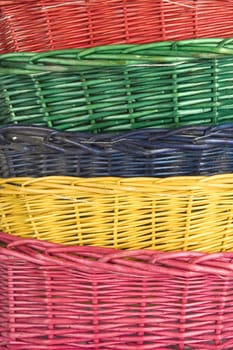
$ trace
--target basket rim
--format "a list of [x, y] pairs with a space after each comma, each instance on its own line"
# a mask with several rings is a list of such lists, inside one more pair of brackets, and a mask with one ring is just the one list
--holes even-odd
[[118, 274], [125, 274], [125, 272], [141, 277], [143, 272], [143, 276], [153, 276], [154, 273], [160, 272], [175, 276], [189, 277], [205, 273], [214, 274], [224, 276], [233, 276], [233, 252], [209, 253], [187, 251], [169, 252], [165, 252], [148, 249], [121, 250], [117, 249], [85, 246], [62, 246], [61, 244], [51, 243], [39, 240], [22, 238], [0, 232], [0, 241], [2, 246], [0, 248], [0, 260], [4, 261], [8, 261], [12, 258], [21, 259], [34, 264], [45, 266], [59, 266], [71, 268], [78, 268], [84, 272], [93, 273], [97, 273], [103, 270], [109, 271]]
[[[19, 3], [28, 3], [37, 1], [39, 0], [0, 0], [0, 5], [9, 4], [15, 4], [17, 1], [17, 5]], [[232, 2], [232, 0], [216, 0], [222, 2], [224, 1], [227, 2]], [[198, 0], [199, 2], [203, 0]], [[69, 3], [71, 0], [68, 0]], [[168, 2], [166, 0], [164, 1]], [[76, 0], [73, 0], [74, 1]]]
[[15, 52], [0, 55], [0, 74], [42, 74], [50, 72], [57, 72], [80, 71], [87, 68], [106, 68], [121, 67], [125, 66], [130, 67], [161, 66], [159, 65], [178, 66], [188, 62], [192, 62], [229, 57], [233, 57], [233, 37], [225, 39], [220, 38], [206, 39], [193, 39], [177, 41], [168, 41], [145, 44], [124, 44], [97, 46], [92, 48], [82, 49], [72, 49], [49, 51], [40, 53], [26, 52]]
[[[120, 148], [121, 153], [140, 154], [150, 154], [156, 147], [161, 148], [177, 149], [179, 148], [183, 149], [200, 150], [233, 145], [233, 123], [226, 123], [215, 126], [187, 126], [175, 128], [151, 128], [137, 129], [124, 132], [114, 133], [103, 133], [95, 134], [88, 132], [66, 131], [62, 131], [51, 128], [29, 125], [8, 125], [0, 128], [0, 150], [11, 145], [27, 144], [40, 147], [44, 146], [49, 149], [59, 152], [65, 152], [69, 146], [75, 149], [84, 149], [94, 153], [100, 153]], [[127, 148], [121, 147], [129, 143]], [[30, 151], [28, 148], [25, 152]]]
[[202, 189], [205, 191], [219, 193], [223, 191], [228, 191], [231, 193], [233, 190], [233, 174], [217, 174], [219, 175], [205, 176], [175, 176], [162, 178], [150, 177], [127, 177], [127, 178], [108, 176], [86, 178], [69, 176], [48, 176], [35, 178], [31, 177], [23, 177], [1, 178], [0, 181], [0, 189], [7, 194], [23, 193], [32, 194], [49, 194], [55, 196], [67, 194], [71, 200], [73, 194], [80, 189], [88, 190], [88, 193], [104, 194], [104, 195], [117, 193], [121, 191], [125, 193], [141, 193], [144, 195], [148, 194], [152, 195], [152, 191], [156, 186], [156, 191], [160, 191], [164, 195], [168, 195], [166, 190], [169, 190], [169, 196], [174, 195], [179, 189], [179, 195], [184, 194], [190, 191], [198, 189]]

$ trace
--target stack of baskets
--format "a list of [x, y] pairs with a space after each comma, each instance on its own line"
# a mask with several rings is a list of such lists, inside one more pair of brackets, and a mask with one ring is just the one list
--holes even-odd
[[0, 0], [0, 209], [0, 350], [233, 350], [232, 320], [233, 316], [233, 80], [233, 0]]

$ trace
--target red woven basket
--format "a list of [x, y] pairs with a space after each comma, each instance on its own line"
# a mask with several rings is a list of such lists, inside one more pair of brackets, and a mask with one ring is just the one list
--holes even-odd
[[78, 48], [117, 43], [145, 43], [166, 40], [177, 40], [193, 38], [224, 37], [233, 36], [233, 0], [0, 0], [0, 53], [16, 51], [43, 51], [70, 48]]
[[94, 247], [66, 247], [40, 241], [19, 239], [2, 233], [0, 237], [1, 246], [0, 251], [0, 350], [75, 350], [79, 349], [106, 350], [229, 350], [233, 348], [233, 253], [221, 253], [209, 255], [198, 252], [185, 252], [165, 253], [148, 250], [137, 250], [119, 251], [111, 249]]

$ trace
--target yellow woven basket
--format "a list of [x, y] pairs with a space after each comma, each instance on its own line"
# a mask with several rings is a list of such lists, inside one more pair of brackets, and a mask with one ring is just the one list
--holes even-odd
[[36, 179], [28, 178], [0, 179], [1, 230], [19, 236], [36, 238], [66, 244], [72, 244], [113, 247], [123, 249], [154, 248], [165, 251], [180, 250], [195, 250], [208, 252], [233, 251], [233, 175], [219, 175], [210, 177], [177, 177], [163, 179], [145, 178], [92, 178], [88, 179], [68, 177], [48, 177]]

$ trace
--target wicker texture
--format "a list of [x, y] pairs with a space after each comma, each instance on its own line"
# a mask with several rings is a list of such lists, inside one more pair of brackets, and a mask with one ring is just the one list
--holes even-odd
[[0, 205], [1, 209], [0, 230], [27, 238], [35, 238], [69, 245], [73, 244], [82, 245], [111, 247], [125, 249], [153, 248], [165, 251], [188, 250], [195, 250], [207, 252], [233, 251], [233, 175], [219, 175], [211, 177], [175, 177], [163, 179], [149, 178], [131, 178], [127, 179], [103, 177], [89, 179], [69, 177], [21, 178], [0, 179]]
[[63, 247], [34, 240], [19, 240], [1, 233], [0, 240], [5, 246], [0, 249], [1, 292], [0, 311], [2, 332], [0, 338], [1, 349], [18, 350], [75, 350], [79, 349], [100, 350], [182, 350], [229, 350], [233, 348], [232, 320], [233, 316], [233, 253], [220, 253], [212, 255], [190, 252], [164, 253], [148, 250], [126, 251], [115, 251], [111, 249], [91, 247]]
[[96, 1], [74, 0], [18, 0], [6, 1], [2, 0], [0, 4], [0, 37], [1, 41], [0, 52], [57, 50], [57, 49], [90, 47], [98, 45], [125, 43], [145, 43], [166, 40], [177, 40], [193, 38], [224, 37], [233, 36], [233, 26], [232, 22], [233, 12], [233, 0], [227, 0], [132, 0], [100, 0]]
[[233, 75], [233, 43], [217, 39], [204, 39], [171, 43], [167, 42], [142, 45], [126, 45], [98, 47], [90, 49], [70, 50], [62, 52], [49, 52], [40, 54], [26, 53], [14, 53], [0, 56], [0, 99], [1, 113], [0, 124], [16, 123], [44, 125], [58, 129], [98, 132], [104, 131], [113, 132], [139, 128], [164, 126], [169, 127], [200, 124], [214, 124], [233, 121], [232, 91]]
[[188, 127], [173, 129], [146, 129], [124, 133], [118, 135], [104, 134], [97, 135], [82, 133], [56, 131], [52, 129], [26, 126], [10, 126], [0, 129], [0, 177], [10, 177], [29, 176], [36, 177], [52, 175], [62, 175], [86, 177], [111, 176], [131, 177], [136, 176], [148, 176], [163, 177], [183, 175], [209, 175], [233, 172], [233, 123], [214, 127]]

